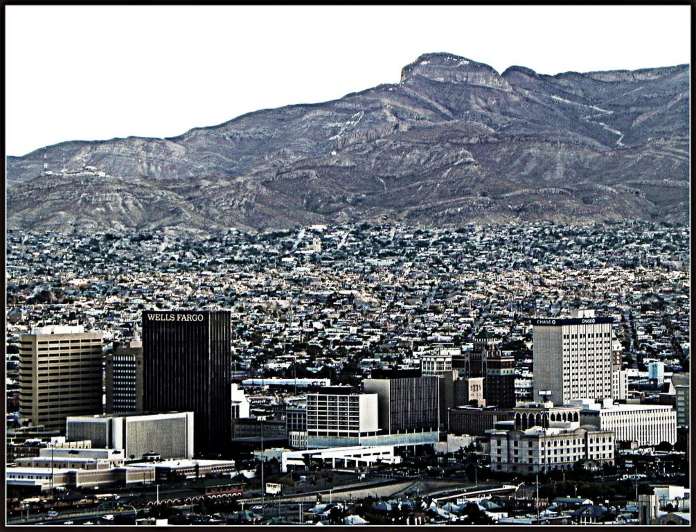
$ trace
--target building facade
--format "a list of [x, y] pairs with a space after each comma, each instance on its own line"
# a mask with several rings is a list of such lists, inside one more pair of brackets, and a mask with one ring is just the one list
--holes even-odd
[[484, 398], [484, 379], [481, 377], [472, 377], [468, 378], [457, 378], [454, 382], [454, 407], [471, 405], [479, 407], [486, 406], [486, 402]]
[[194, 416], [192, 412], [176, 412], [148, 415], [116, 416], [112, 415], [71, 417], [67, 419], [67, 440], [91, 440], [94, 447], [102, 448], [123, 449], [127, 460], [138, 460], [148, 453], [159, 454], [161, 458], [192, 458], [194, 454]]
[[363, 384], [364, 393], [376, 393], [378, 397], [378, 417], [379, 425], [382, 434], [395, 434], [413, 432], [427, 432], [438, 431], [440, 426], [439, 413], [439, 387], [440, 379], [435, 376], [380, 379], [364, 379]]
[[601, 430], [609, 430], [615, 433], [617, 442], [636, 442], [641, 446], [657, 445], [664, 441], [674, 445], [677, 439], [677, 425], [676, 412], [670, 405], [623, 404], [612, 404], [606, 401], [602, 404], [586, 401], [582, 403], [581, 420], [583, 425], [591, 425]]
[[231, 438], [231, 332], [230, 313], [226, 311], [143, 311], [142, 334], [144, 369], [144, 409], [149, 412], [193, 411], [195, 427], [195, 449], [201, 456], [218, 455], [228, 452]]
[[675, 402], [677, 418], [677, 426], [683, 428], [688, 428], [690, 424], [690, 395], [689, 374], [676, 374], [672, 376], [672, 381], [675, 391]]
[[82, 326], [48, 326], [33, 329], [31, 334], [22, 335], [20, 339], [20, 414], [22, 419], [32, 425], [42, 425], [48, 430], [55, 430], [61, 434], [65, 434], [65, 421], [68, 416], [102, 413], [102, 355], [103, 340], [101, 332], [86, 332]]
[[485, 352], [486, 366], [486, 375], [484, 383], [484, 396], [487, 406], [497, 406], [501, 408], [510, 408], [514, 407], [516, 403], [515, 384], [515, 361], [513, 356], [503, 354], [497, 346], [491, 346], [486, 348]]
[[126, 344], [115, 344], [113, 353], [106, 356], [105, 365], [106, 414], [135, 414], [143, 412], [143, 355], [142, 342], [138, 340], [133, 340]]
[[453, 357], [459, 350], [443, 348], [445, 349], [439, 349], [437, 354], [426, 354], [421, 356], [421, 372], [422, 376], [435, 376], [441, 379], [439, 386], [440, 400], [439, 398], [440, 410], [439, 418], [441, 430], [446, 430], [447, 411], [454, 406], [454, 384]]
[[551, 401], [556, 404], [563, 404], [576, 399], [593, 399], [600, 400], [612, 397], [612, 327], [613, 319], [609, 317], [594, 317], [594, 312], [580, 310], [574, 318], [533, 319], [533, 349], [534, 401]]
[[526, 474], [559, 469], [572, 469], [577, 462], [587, 460], [599, 464], [613, 464], [615, 451], [614, 436], [611, 431], [596, 431], [579, 428], [572, 429], [542, 428], [536, 426], [525, 430], [503, 431], [490, 431], [490, 451], [491, 470]]
[[449, 421], [448, 432], [457, 435], [469, 435], [480, 436], [484, 435], [486, 431], [494, 429], [496, 424], [501, 421], [508, 421], [514, 419], [514, 415], [511, 409], [500, 409], [496, 407], [483, 407], [461, 406], [449, 410]]
[[307, 436], [309, 448], [359, 445], [362, 437], [375, 436], [379, 433], [378, 414], [378, 393], [360, 393], [349, 387], [329, 387], [307, 395]]
[[250, 414], [250, 404], [243, 390], [234, 382], [231, 386], [231, 419], [233, 420], [241, 418], [248, 418]]

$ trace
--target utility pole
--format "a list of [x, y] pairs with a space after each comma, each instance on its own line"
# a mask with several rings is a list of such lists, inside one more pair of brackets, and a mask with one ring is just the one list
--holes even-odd
[[51, 440], [50, 446], [51, 444], [51, 495], [54, 496], [54, 456], [55, 442]]
[[538, 473], [537, 471], [536, 478], [536, 506], [537, 520], [537, 524], [539, 524], [540, 515], [539, 508], [539, 484]]
[[263, 419], [261, 419], [261, 453], [262, 451], [261, 460], [261, 479], [262, 501], [262, 507], [265, 507], [265, 494], [264, 473], [264, 469], [265, 461], [263, 453], [264, 451], [264, 433], [263, 426], [264, 428]]

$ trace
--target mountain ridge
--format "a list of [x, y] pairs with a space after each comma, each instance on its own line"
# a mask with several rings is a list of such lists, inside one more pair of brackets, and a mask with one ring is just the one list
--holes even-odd
[[[192, 128], [172, 138], [130, 137], [93, 141], [68, 141], [36, 150], [22, 157], [7, 157], [8, 219], [9, 227], [69, 231], [114, 227], [124, 230], [192, 224], [203, 229], [235, 226], [252, 230], [301, 224], [383, 219], [419, 223], [456, 224], [472, 221], [522, 221], [543, 218], [575, 221], [632, 218], [684, 220], [688, 217], [688, 66], [545, 75], [521, 66], [510, 66], [501, 74], [486, 64], [448, 53], [429, 53], [404, 66], [399, 84], [382, 84], [329, 101], [253, 111], [213, 126]], [[567, 198], [532, 191], [550, 189], [555, 182], [573, 190]], [[145, 195], [139, 199], [119, 188], [121, 181]], [[89, 190], [99, 205], [91, 208], [81, 198]], [[686, 184], [686, 194], [674, 194], [675, 183]], [[29, 199], [40, 192], [46, 200], [38, 204]], [[520, 202], [506, 205], [509, 196]]]

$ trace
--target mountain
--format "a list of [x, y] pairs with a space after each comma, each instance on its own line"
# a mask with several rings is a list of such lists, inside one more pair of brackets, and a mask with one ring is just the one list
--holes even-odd
[[677, 222], [688, 220], [689, 166], [689, 65], [637, 70], [542, 75], [524, 67], [511, 67], [501, 74], [488, 65], [446, 53], [425, 54], [403, 68], [399, 84], [385, 84], [324, 103], [257, 111], [213, 127], [195, 128], [177, 137], [162, 139], [129, 137], [103, 141], [73, 141], [42, 148], [22, 157], [7, 158], [7, 221], [10, 228], [70, 231], [152, 229], [174, 226], [194, 230], [233, 227], [252, 230], [316, 223], [387, 220], [431, 224], [520, 221], [543, 219], [571, 222], [641, 218]]

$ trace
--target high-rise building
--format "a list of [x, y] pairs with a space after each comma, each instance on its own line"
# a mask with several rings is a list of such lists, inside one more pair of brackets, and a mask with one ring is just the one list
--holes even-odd
[[532, 320], [533, 328], [533, 355], [534, 401], [551, 401], [556, 404], [562, 404], [575, 399], [593, 399], [600, 400], [612, 397], [612, 317], [594, 317], [594, 311], [578, 311], [574, 318], [548, 318]]
[[203, 456], [225, 453], [231, 442], [231, 338], [230, 315], [229, 311], [144, 311], [142, 329], [144, 372], [144, 409], [149, 412], [190, 411], [194, 412], [195, 440], [195, 451]]
[[516, 403], [515, 386], [515, 361], [513, 356], [505, 354], [495, 344], [485, 348], [486, 372], [486, 376], [484, 382], [484, 396], [487, 406], [496, 406], [500, 408], [510, 408], [514, 407]]
[[131, 414], [141, 413], [143, 409], [143, 355], [142, 342], [138, 339], [125, 344], [116, 343], [113, 352], [106, 356], [105, 365], [106, 413]]
[[419, 377], [403, 377], [375, 379], [364, 379], [363, 384], [364, 393], [378, 393], [378, 415], [379, 425], [382, 434], [394, 434], [420, 432], [437, 432], [439, 428], [439, 387], [440, 379], [435, 376], [423, 376]]
[[447, 413], [448, 409], [454, 407], [454, 375], [452, 363], [455, 352], [460, 352], [459, 350], [447, 349], [439, 349], [436, 354], [426, 354], [421, 356], [421, 368], [422, 376], [433, 376], [440, 377], [441, 381], [439, 385], [440, 395], [439, 403], [440, 407], [440, 428], [446, 431]]
[[82, 326], [46, 326], [32, 329], [31, 334], [22, 335], [20, 339], [20, 416], [33, 425], [42, 425], [49, 430], [56, 430], [61, 434], [65, 434], [65, 420], [70, 415], [102, 414], [102, 358], [103, 339], [101, 332], [86, 332]]

